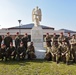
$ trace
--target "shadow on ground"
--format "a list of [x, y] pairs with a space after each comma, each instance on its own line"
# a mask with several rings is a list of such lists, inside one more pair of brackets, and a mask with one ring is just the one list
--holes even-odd
[[48, 63], [46, 62], [51, 63], [51, 61], [49, 61], [42, 59], [38, 59], [30, 60], [24, 59], [26, 60], [15, 61], [17, 60], [12, 60], [4, 61], [0, 61], [0, 64], [13, 65], [17, 65], [15, 64], [20, 65], [27, 65], [25, 64], [29, 65], [31, 61], [33, 64], [33, 62], [36, 63], [45, 63], [43, 62]]

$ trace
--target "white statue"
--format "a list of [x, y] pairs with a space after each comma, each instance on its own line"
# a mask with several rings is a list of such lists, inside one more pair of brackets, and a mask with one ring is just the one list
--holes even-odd
[[35, 26], [41, 25], [40, 24], [40, 20], [41, 22], [42, 16], [41, 10], [42, 9], [38, 8], [38, 5], [37, 7], [33, 9], [32, 14], [32, 21], [34, 22]]

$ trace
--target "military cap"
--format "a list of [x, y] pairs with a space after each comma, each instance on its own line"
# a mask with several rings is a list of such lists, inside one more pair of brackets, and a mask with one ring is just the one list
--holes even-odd
[[74, 34], [71, 36], [76, 36]]
[[10, 45], [13, 45], [12, 41], [11, 43], [10, 41]]
[[66, 42], [66, 40], [62, 40], [62, 42]]
[[70, 34], [70, 32], [67, 33]]
[[15, 34], [19, 34], [19, 32], [18, 32]]
[[33, 42], [30, 43], [33, 44]]
[[21, 44], [23, 44], [22, 40], [20, 43]]
[[63, 32], [62, 32], [59, 34], [63, 34]]
[[45, 33], [48, 35], [50, 33]]
[[56, 33], [53, 34], [56, 35]]
[[6, 45], [2, 43], [1, 46], [5, 46]]
[[9, 34], [9, 32], [6, 33]]
[[24, 34], [27, 35], [27, 33]]

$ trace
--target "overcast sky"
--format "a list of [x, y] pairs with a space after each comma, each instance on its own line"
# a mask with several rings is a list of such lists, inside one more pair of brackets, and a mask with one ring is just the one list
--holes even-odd
[[40, 9], [41, 7], [42, 13], [42, 20], [40, 24], [47, 26], [54, 27], [56, 30], [61, 29], [63, 28], [72, 30], [76, 31], [76, 0], [0, 0], [0, 28], [4, 28], [17, 26], [19, 25], [18, 21], [19, 19], [23, 21], [20, 23], [25, 24], [33, 23], [32, 22], [32, 13], [33, 7], [34, 9], [37, 5]]

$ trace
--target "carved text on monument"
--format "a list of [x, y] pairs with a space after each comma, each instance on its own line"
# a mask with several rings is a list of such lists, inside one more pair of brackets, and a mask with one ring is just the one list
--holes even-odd
[[36, 30], [33, 34], [33, 36], [38, 38], [39, 37], [43, 35], [41, 35], [39, 30]]
[[37, 43], [41, 43], [43, 41], [40, 39], [33, 39], [33, 42]]

